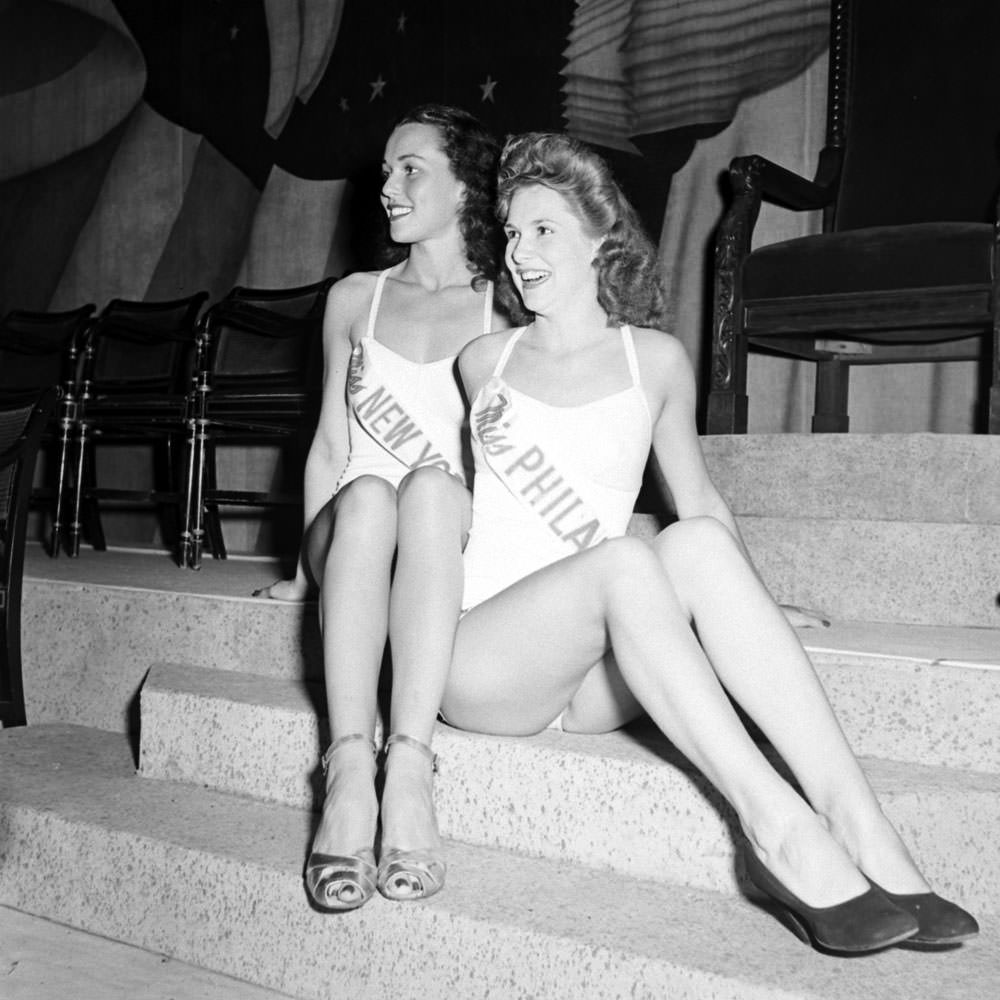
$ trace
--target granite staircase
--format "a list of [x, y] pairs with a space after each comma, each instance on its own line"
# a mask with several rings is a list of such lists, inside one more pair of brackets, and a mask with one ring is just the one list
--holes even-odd
[[[0, 903], [170, 956], [289, 996], [305, 998], [766, 998], [968, 1000], [995, 996], [1000, 980], [1000, 558], [1000, 439], [941, 435], [706, 438], [706, 454], [714, 477], [730, 500], [762, 575], [781, 601], [823, 609], [834, 625], [801, 633], [828, 693], [884, 805], [934, 885], [976, 912], [984, 929], [980, 938], [947, 952], [898, 948], [850, 961], [803, 947], [746, 888], [729, 809], [647, 723], [602, 738], [547, 732], [525, 740], [473, 735], [440, 726], [434, 742], [442, 761], [436, 787], [439, 822], [450, 843], [448, 883], [438, 898], [409, 906], [376, 899], [359, 911], [331, 917], [308, 907], [300, 879], [319, 794], [318, 753], [324, 742], [316, 609], [253, 600], [249, 592], [273, 578], [273, 568], [252, 563], [207, 564], [200, 575], [160, 566], [150, 578], [150, 557], [91, 552], [74, 563], [31, 556], [25, 588], [24, 623], [29, 727], [0, 732]], [[640, 516], [633, 530], [646, 535], [656, 527]]]

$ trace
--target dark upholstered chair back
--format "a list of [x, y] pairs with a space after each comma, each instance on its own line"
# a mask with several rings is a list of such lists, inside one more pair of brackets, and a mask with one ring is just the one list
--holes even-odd
[[874, 226], [943, 221], [992, 222], [1000, 186], [1000, 4], [995, 0], [961, 0], [951, 3], [922, 0], [863, 0], [851, 4], [850, 25], [855, 34], [844, 86], [846, 121], [843, 167], [832, 227], [838, 231]]
[[[747, 357], [750, 350], [816, 362], [816, 386], [813, 431], [848, 431], [849, 372], [853, 366], [970, 360], [981, 365], [980, 398], [973, 403], [975, 425], [1000, 434], [1000, 227], [996, 218], [1000, 187], [1000, 75], [1000, 3], [994, 0], [937, 3], [930, 0], [832, 0], [827, 140], [812, 181], [758, 155], [737, 157], [728, 168], [733, 200], [719, 227], [716, 240], [712, 343], [712, 383], [705, 426], [711, 434], [747, 431]], [[753, 230], [764, 199], [797, 210], [823, 210], [823, 233], [753, 248]]]

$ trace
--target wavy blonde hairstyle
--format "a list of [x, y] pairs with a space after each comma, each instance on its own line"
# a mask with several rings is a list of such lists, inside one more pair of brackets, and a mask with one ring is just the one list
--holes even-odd
[[[514, 192], [529, 185], [542, 185], [562, 195], [592, 237], [603, 239], [593, 264], [598, 273], [598, 301], [607, 314], [611, 325], [631, 324], [657, 328], [662, 326], [665, 305], [655, 247], [644, 231], [637, 214], [614, 179], [607, 163], [587, 145], [564, 134], [533, 132], [508, 138], [500, 157], [497, 210], [498, 218], [505, 221]], [[511, 281], [501, 285], [501, 294], [505, 297], [515, 293]]]

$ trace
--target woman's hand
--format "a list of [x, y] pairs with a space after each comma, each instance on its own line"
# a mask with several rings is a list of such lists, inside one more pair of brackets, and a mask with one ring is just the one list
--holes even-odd
[[300, 603], [309, 599], [311, 595], [311, 589], [307, 581], [298, 576], [288, 580], [278, 580], [268, 586], [255, 590], [251, 596], [280, 601]]
[[789, 623], [795, 628], [806, 628], [829, 627], [831, 623], [829, 619], [820, 612], [814, 610], [792, 605], [779, 605]]

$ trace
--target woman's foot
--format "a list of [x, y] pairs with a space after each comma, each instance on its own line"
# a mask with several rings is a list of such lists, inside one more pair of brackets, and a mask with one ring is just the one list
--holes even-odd
[[914, 862], [900, 836], [879, 807], [866, 812], [864, 821], [831, 823], [831, 829], [873, 885], [880, 889], [891, 902], [916, 918], [920, 929], [910, 940], [914, 944], [937, 946], [951, 946], [975, 936], [979, 931], [978, 923], [972, 915], [959, 906], [934, 894]]
[[785, 887], [760, 860], [751, 847], [745, 853], [746, 872], [751, 882], [775, 904], [784, 921], [799, 938], [821, 950], [841, 954], [860, 954], [885, 948], [912, 939], [919, 929], [917, 918], [891, 901], [877, 888], [870, 886], [863, 893], [836, 904], [820, 907], [810, 906]]
[[780, 828], [763, 831], [746, 831], [750, 849], [776, 880], [792, 894], [810, 907], [821, 908], [836, 905], [863, 894], [870, 888], [868, 881], [845, 851], [830, 834], [820, 817], [808, 810], [806, 815]]
[[823, 818], [793, 799], [790, 814], [779, 820], [777, 807], [749, 837], [744, 866], [751, 882], [776, 905], [785, 923], [803, 940], [821, 949], [835, 953], [854, 954], [881, 949], [911, 938], [918, 931], [918, 921], [871, 885], [840, 844], [831, 835]]
[[860, 820], [861, 810], [854, 810], [854, 815], [845, 819], [831, 818], [828, 824], [831, 834], [849, 855], [858, 869], [887, 892], [899, 894], [921, 894], [929, 891], [929, 886], [914, 862], [904, 842], [883, 812], [877, 806], [866, 811]]
[[395, 735], [387, 741], [385, 776], [381, 807], [381, 852], [378, 877], [379, 889], [388, 899], [399, 900], [424, 898], [437, 892], [443, 884], [445, 872], [442, 843], [437, 827], [433, 801], [433, 776], [437, 761], [429, 747], [404, 735]]
[[333, 743], [324, 760], [326, 771], [326, 793], [320, 822], [315, 834], [306, 868], [306, 887], [318, 907], [334, 910], [352, 909], [361, 905], [373, 894], [375, 887], [374, 843], [378, 819], [378, 806], [374, 783], [375, 771], [374, 745], [369, 738], [360, 734], [353, 734]]
[[296, 579], [278, 580], [267, 586], [256, 589], [252, 592], [252, 596], [283, 602], [294, 603], [302, 603], [310, 598], [310, 589], [307, 582]]
[[975, 917], [958, 905], [931, 892], [912, 894], [896, 894], [880, 890], [892, 904], [914, 917], [918, 924], [918, 931], [908, 940], [914, 944], [941, 947], [954, 946], [979, 934], [979, 926]]

